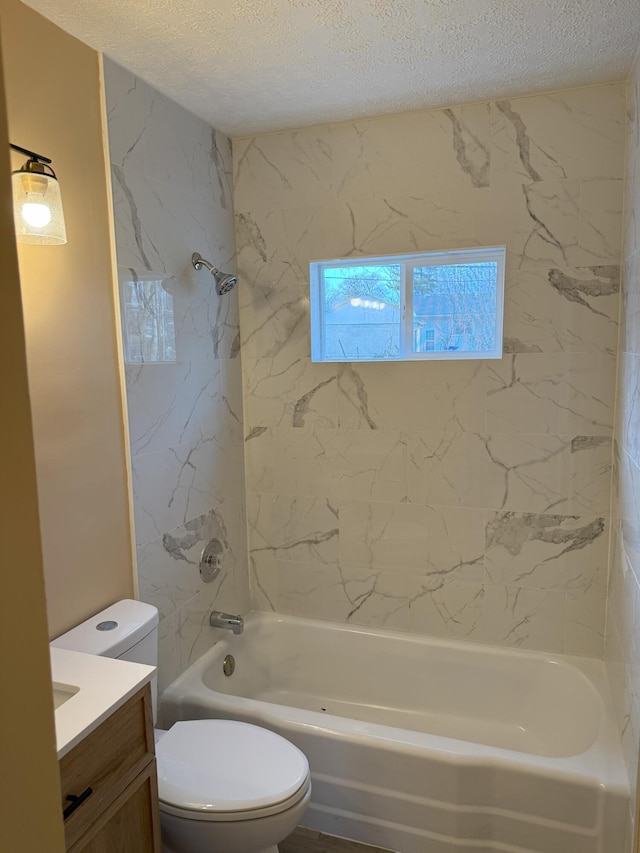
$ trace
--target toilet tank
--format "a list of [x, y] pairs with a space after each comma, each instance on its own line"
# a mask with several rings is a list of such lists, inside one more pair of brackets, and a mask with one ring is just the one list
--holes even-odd
[[[126, 599], [118, 602], [95, 615], [51, 642], [50, 646], [91, 654], [157, 666], [158, 654], [158, 611], [156, 607], [140, 601]], [[156, 718], [157, 694], [157, 678], [155, 675], [151, 683], [153, 700], [154, 722]]]

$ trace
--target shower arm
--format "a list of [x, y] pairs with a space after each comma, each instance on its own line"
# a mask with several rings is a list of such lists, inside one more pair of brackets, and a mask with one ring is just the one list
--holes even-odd
[[195, 252], [192, 256], [192, 262], [193, 266], [196, 270], [200, 270], [203, 266], [210, 271], [214, 275], [219, 271], [215, 266], [205, 259], [201, 257], [199, 253]]

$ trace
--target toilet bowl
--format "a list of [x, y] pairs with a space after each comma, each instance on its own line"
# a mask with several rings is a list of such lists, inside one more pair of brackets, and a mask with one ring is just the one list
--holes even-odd
[[[156, 730], [156, 756], [163, 853], [278, 853], [277, 844], [291, 833], [300, 821], [309, 804], [311, 789], [308, 761], [300, 750], [281, 736], [261, 727], [236, 721], [207, 719], [176, 723], [168, 731]], [[115, 604], [53, 641], [53, 646], [157, 666], [158, 610], [143, 602], [125, 600]], [[156, 682], [152, 686], [154, 724], [156, 719]]]
[[268, 853], [278, 850], [276, 844], [293, 831], [308, 806], [311, 789], [308, 763], [303, 753], [282, 737], [258, 726], [229, 720], [197, 720], [177, 723], [166, 733], [156, 733], [156, 753], [162, 834], [166, 853]]

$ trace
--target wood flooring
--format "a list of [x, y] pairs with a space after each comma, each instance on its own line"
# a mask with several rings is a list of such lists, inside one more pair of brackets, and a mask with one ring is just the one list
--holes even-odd
[[280, 853], [391, 853], [387, 850], [320, 833], [316, 831], [299, 827], [285, 840], [278, 845]]

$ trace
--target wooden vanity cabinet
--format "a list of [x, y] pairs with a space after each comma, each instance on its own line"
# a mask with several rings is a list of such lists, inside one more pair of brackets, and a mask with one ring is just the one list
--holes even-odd
[[148, 683], [59, 761], [62, 793], [62, 809], [70, 812], [64, 821], [66, 846], [69, 853], [158, 853], [161, 849], [151, 692]]

